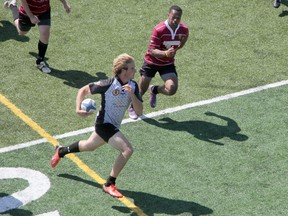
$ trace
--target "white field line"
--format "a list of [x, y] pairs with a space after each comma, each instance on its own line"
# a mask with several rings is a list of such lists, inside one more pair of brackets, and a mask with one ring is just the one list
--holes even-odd
[[[253, 93], [269, 89], [286, 85], [288, 85], [288, 80], [284, 80], [282, 81], [249, 89], [238, 92], [225, 95], [206, 100], [196, 102], [184, 105], [166, 109], [155, 112], [150, 113], [142, 116], [136, 120], [128, 119], [124, 119], [121, 124], [124, 124], [141, 120], [147, 118], [151, 118], [165, 114], [170, 113], [176, 112], [182, 110], [205, 105], [222, 101]], [[0, 153], [8, 152], [11, 151], [36, 145], [47, 142], [47, 140], [43, 138], [36, 140], [27, 142], [8, 147], [0, 148]], [[94, 127], [89, 127], [83, 129], [62, 134], [53, 136], [54, 138], [58, 140], [86, 133], [92, 132], [94, 129]]]

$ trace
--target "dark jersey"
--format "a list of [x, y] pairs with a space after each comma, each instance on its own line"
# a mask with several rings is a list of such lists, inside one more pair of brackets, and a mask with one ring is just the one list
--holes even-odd
[[[123, 119], [125, 112], [130, 104], [131, 104], [131, 100], [130, 96], [127, 92], [122, 90], [123, 83], [117, 77], [113, 77], [105, 80], [101, 80], [97, 82], [91, 83], [89, 85], [91, 94], [101, 94], [101, 105], [98, 113], [96, 119], [96, 124], [110, 123], [114, 125], [115, 127], [119, 128]], [[139, 93], [139, 89], [138, 85], [135, 81], [131, 80], [127, 83], [132, 86], [133, 91], [137, 98], [142, 101], [141, 97]]]

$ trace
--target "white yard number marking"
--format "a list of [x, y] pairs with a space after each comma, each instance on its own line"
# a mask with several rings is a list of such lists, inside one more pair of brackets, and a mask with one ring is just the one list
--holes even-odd
[[[33, 201], [38, 199], [42, 196], [49, 190], [51, 185], [48, 177], [41, 173], [41, 172], [25, 168], [0, 168], [0, 179], [23, 179], [28, 181], [29, 185], [28, 187], [21, 191], [16, 192], [10, 195], [5, 196], [0, 198], [0, 213], [2, 213], [25, 205]], [[42, 214], [46, 216], [51, 215], [55, 215], [53, 216], [59, 215], [58, 211], [54, 211], [54, 212]]]

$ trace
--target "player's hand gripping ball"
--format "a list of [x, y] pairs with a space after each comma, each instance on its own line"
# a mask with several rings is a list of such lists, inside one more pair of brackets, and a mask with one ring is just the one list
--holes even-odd
[[96, 104], [94, 100], [89, 98], [88, 98], [84, 100], [83, 100], [81, 104], [81, 109], [86, 111], [87, 112], [95, 112], [96, 110]]

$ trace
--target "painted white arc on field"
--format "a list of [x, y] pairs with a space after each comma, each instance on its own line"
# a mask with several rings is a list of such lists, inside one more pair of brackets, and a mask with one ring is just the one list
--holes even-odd
[[0, 213], [1, 213], [17, 208], [37, 199], [44, 195], [49, 189], [51, 185], [48, 177], [41, 173], [41, 172], [25, 168], [9, 168], [5, 167], [0, 169], [0, 179], [23, 179], [29, 182], [29, 186], [23, 190], [19, 191], [7, 196], [0, 198]]
[[36, 215], [37, 216], [60, 216], [59, 212], [57, 211], [52, 211], [54, 212], [50, 212], [42, 214]]

